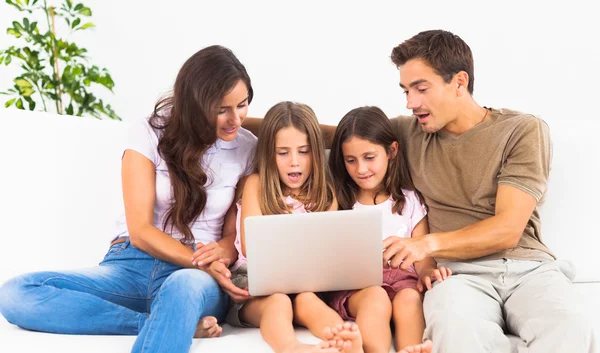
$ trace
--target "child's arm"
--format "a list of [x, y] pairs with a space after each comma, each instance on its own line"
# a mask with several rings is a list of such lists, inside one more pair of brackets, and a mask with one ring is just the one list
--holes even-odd
[[[436, 280], [440, 282], [444, 280], [451, 275], [451, 269], [443, 267], [437, 268], [437, 263], [433, 257], [427, 257], [421, 261], [415, 262], [415, 269], [420, 279], [417, 287], [419, 291], [423, 292], [424, 288], [432, 289], [432, 283], [436, 281]], [[418, 237], [429, 233], [429, 230], [426, 216], [414, 227], [410, 237]]]
[[243, 190], [241, 212], [240, 229], [242, 253], [246, 257], [246, 248], [245, 233], [244, 222], [247, 217], [252, 216], [259, 216], [263, 214], [260, 208], [259, 197], [259, 190], [260, 186], [258, 174], [253, 174], [247, 177]]

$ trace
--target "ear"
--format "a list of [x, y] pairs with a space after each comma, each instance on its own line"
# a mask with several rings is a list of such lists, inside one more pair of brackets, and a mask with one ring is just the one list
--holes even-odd
[[388, 154], [388, 158], [391, 160], [395, 158], [398, 152], [398, 142], [395, 141], [390, 145], [390, 149]]
[[465, 94], [469, 94], [468, 90], [469, 78], [468, 74], [464, 71], [460, 71], [455, 75], [456, 87], [457, 96], [462, 96]]

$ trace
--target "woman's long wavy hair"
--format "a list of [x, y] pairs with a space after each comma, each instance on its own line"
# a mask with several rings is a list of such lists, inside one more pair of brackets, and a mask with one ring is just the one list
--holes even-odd
[[259, 174], [260, 194], [260, 208], [264, 215], [288, 213], [292, 211], [284, 201], [286, 195], [285, 186], [280, 179], [276, 162], [276, 136], [280, 130], [289, 127], [293, 127], [306, 134], [310, 148], [312, 160], [312, 169], [311, 174], [303, 185], [299, 195], [290, 195], [304, 204], [306, 209], [312, 212], [327, 211], [332, 205], [334, 198], [334, 190], [332, 181], [326, 161], [324, 140], [314, 111], [308, 105], [286, 101], [276, 104], [267, 112], [261, 125], [257, 145], [256, 155], [257, 169]]
[[149, 120], [150, 125], [161, 132], [159, 136], [158, 152], [168, 167], [173, 196], [173, 201], [164, 218], [163, 228], [165, 232], [172, 232], [174, 227], [184, 236], [183, 243], [191, 243], [194, 239], [191, 229], [192, 224], [204, 210], [207, 200], [206, 185], [209, 180], [206, 171], [202, 169], [201, 161], [206, 151], [217, 140], [216, 127], [216, 119], [220, 105], [224, 97], [241, 81], [246, 85], [248, 92], [248, 103], [252, 102], [253, 92], [251, 81], [245, 68], [231, 51], [224, 47], [215, 45], [202, 49], [189, 58], [183, 65], [178, 74], [171, 94], [158, 101]]
[[383, 111], [377, 107], [360, 107], [352, 110], [345, 115], [339, 123], [335, 133], [329, 159], [329, 164], [335, 183], [336, 195], [340, 210], [352, 209], [357, 199], [359, 187], [349, 175], [346, 168], [342, 149], [342, 145], [353, 137], [357, 137], [383, 147], [389, 157], [392, 152], [391, 146], [394, 142], [398, 142], [398, 149], [395, 156], [390, 158], [387, 171], [381, 188], [374, 193], [374, 201], [379, 193], [384, 192], [390, 195], [393, 201], [392, 212], [400, 214], [406, 201], [402, 189], [415, 191], [420, 201], [424, 204], [422, 197], [416, 190], [413, 184], [405, 158], [403, 147], [396, 137], [392, 124]]

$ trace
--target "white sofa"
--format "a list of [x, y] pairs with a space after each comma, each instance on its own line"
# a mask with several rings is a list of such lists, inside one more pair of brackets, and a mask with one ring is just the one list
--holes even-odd
[[[0, 219], [2, 243], [0, 250], [0, 284], [15, 275], [30, 271], [68, 269], [95, 266], [102, 258], [114, 233], [114, 218], [122, 211], [120, 187], [120, 160], [127, 123], [80, 118], [42, 113], [0, 109], [0, 159], [2, 166], [0, 174]], [[595, 182], [600, 168], [596, 165], [600, 151], [600, 144], [595, 139], [596, 131], [600, 131], [600, 121], [581, 121], [550, 124], [555, 147], [554, 164], [547, 202], [543, 209], [544, 240], [561, 257], [573, 261], [578, 269], [577, 287], [589, 305], [592, 318], [600, 328], [600, 262], [598, 258], [599, 232], [595, 221], [599, 208], [596, 203], [600, 198], [600, 187]], [[131, 336], [71, 336], [30, 332], [11, 325], [0, 315], [0, 352], [129, 352], [135, 338]], [[225, 325], [223, 338], [195, 340], [191, 352], [229, 352], [243, 350], [247, 352], [270, 352], [269, 347], [263, 342], [257, 329], [234, 329]], [[298, 329], [300, 340], [307, 342], [318, 342], [307, 330]]]

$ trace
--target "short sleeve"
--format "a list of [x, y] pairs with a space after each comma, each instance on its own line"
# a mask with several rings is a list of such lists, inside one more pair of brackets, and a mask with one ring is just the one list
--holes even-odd
[[404, 191], [407, 206], [409, 206], [411, 211], [409, 216], [410, 218], [410, 233], [411, 235], [413, 230], [420, 221], [427, 215], [427, 211], [425, 205], [422, 204], [414, 191]]
[[253, 138], [250, 143], [251, 143], [251, 148], [250, 148], [248, 153], [246, 156], [246, 163], [243, 176], [247, 176], [254, 173], [256, 167], [255, 162], [255, 158], [257, 142], [256, 136], [252, 135]]
[[498, 175], [498, 184], [509, 185], [517, 188], [531, 195], [539, 202], [543, 197], [546, 191], [550, 170], [552, 154], [551, 145], [548, 126], [544, 121], [531, 115], [531, 119], [527, 119], [514, 130], [508, 141], [503, 154], [502, 166]]
[[157, 165], [159, 164], [159, 159], [157, 150], [158, 142], [158, 138], [154, 130], [150, 125], [147, 118], [138, 120], [132, 124], [129, 129], [126, 142], [123, 150], [131, 149], [143, 155]]

